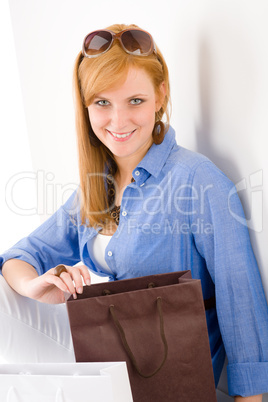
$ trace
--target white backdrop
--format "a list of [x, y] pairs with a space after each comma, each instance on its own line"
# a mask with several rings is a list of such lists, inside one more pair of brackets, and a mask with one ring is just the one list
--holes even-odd
[[[137, 0], [132, 3], [122, 0], [91, 1], [87, 0], [9, 0], [11, 20], [7, 0], [1, 2], [1, 90], [0, 181], [1, 195], [0, 199], [1, 219], [0, 252], [35, 228], [42, 221], [52, 214], [78, 184], [78, 176], [72, 93], [72, 71], [75, 57], [80, 49], [83, 37], [90, 31], [116, 23], [134, 23], [151, 32], [158, 45], [164, 54], [170, 70], [173, 111], [171, 123], [176, 130], [178, 142], [183, 146], [204, 153], [218, 165], [236, 184], [246, 213], [252, 243], [259, 265], [267, 297], [268, 295], [268, 248], [266, 244], [268, 236], [268, 173], [267, 144], [268, 122], [268, 49], [267, 45], [268, 29], [268, 0], [181, 0], [151, 1]], [[14, 36], [13, 42], [11, 22]]]

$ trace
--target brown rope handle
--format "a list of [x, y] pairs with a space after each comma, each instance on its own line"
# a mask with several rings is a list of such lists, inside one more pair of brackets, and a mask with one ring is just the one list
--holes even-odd
[[165, 362], [167, 358], [168, 352], [168, 347], [165, 335], [164, 328], [164, 324], [162, 308], [162, 298], [157, 296], [157, 307], [159, 315], [160, 321], [160, 333], [161, 337], [164, 347], [164, 356], [162, 361], [160, 365], [153, 373], [149, 374], [143, 374], [139, 368], [137, 362], [133, 353], [127, 341], [125, 333], [116, 315], [115, 310], [115, 306], [111, 304], [109, 308], [115, 325], [118, 330], [121, 339], [124, 347], [132, 363], [139, 375], [145, 378], [149, 378], [155, 375], [161, 369]]

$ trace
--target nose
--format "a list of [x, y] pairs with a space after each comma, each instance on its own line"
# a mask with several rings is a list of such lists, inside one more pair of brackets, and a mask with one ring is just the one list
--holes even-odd
[[129, 119], [129, 115], [126, 109], [127, 108], [119, 107], [114, 107], [111, 113], [111, 124], [113, 128], [113, 131], [120, 133], [125, 131], [121, 131], [128, 128]]

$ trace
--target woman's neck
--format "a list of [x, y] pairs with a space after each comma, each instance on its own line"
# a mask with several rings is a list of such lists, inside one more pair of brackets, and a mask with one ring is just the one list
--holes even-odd
[[115, 156], [115, 160], [117, 165], [117, 171], [115, 177], [118, 184], [122, 186], [125, 185], [129, 184], [132, 178], [132, 172], [145, 156], [152, 145], [153, 142], [152, 139], [146, 143], [142, 149], [139, 149], [139, 152], [133, 154], [125, 157], [119, 157]]
[[121, 188], [126, 186], [131, 182], [132, 176], [132, 172], [135, 167], [136, 165], [133, 168], [133, 169], [128, 167], [127, 169], [121, 167], [121, 169], [117, 164], [118, 168], [116, 172], [115, 177], [116, 182], [120, 189]]
[[140, 158], [135, 158], [131, 156], [125, 158], [115, 157], [116, 162], [117, 166], [117, 171], [116, 178], [120, 180], [120, 182], [123, 182], [130, 181], [132, 176], [132, 172], [141, 160]]

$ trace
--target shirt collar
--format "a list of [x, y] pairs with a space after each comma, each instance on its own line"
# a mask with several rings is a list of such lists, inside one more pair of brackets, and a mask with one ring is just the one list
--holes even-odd
[[138, 177], [141, 173], [144, 178], [145, 174], [147, 176], [152, 175], [156, 178], [162, 170], [172, 149], [176, 142], [175, 139], [175, 131], [170, 125], [168, 131], [165, 135], [163, 142], [159, 145], [153, 144], [145, 156], [142, 160], [134, 170], [133, 173], [133, 177], [137, 180], [137, 172], [139, 172]]

